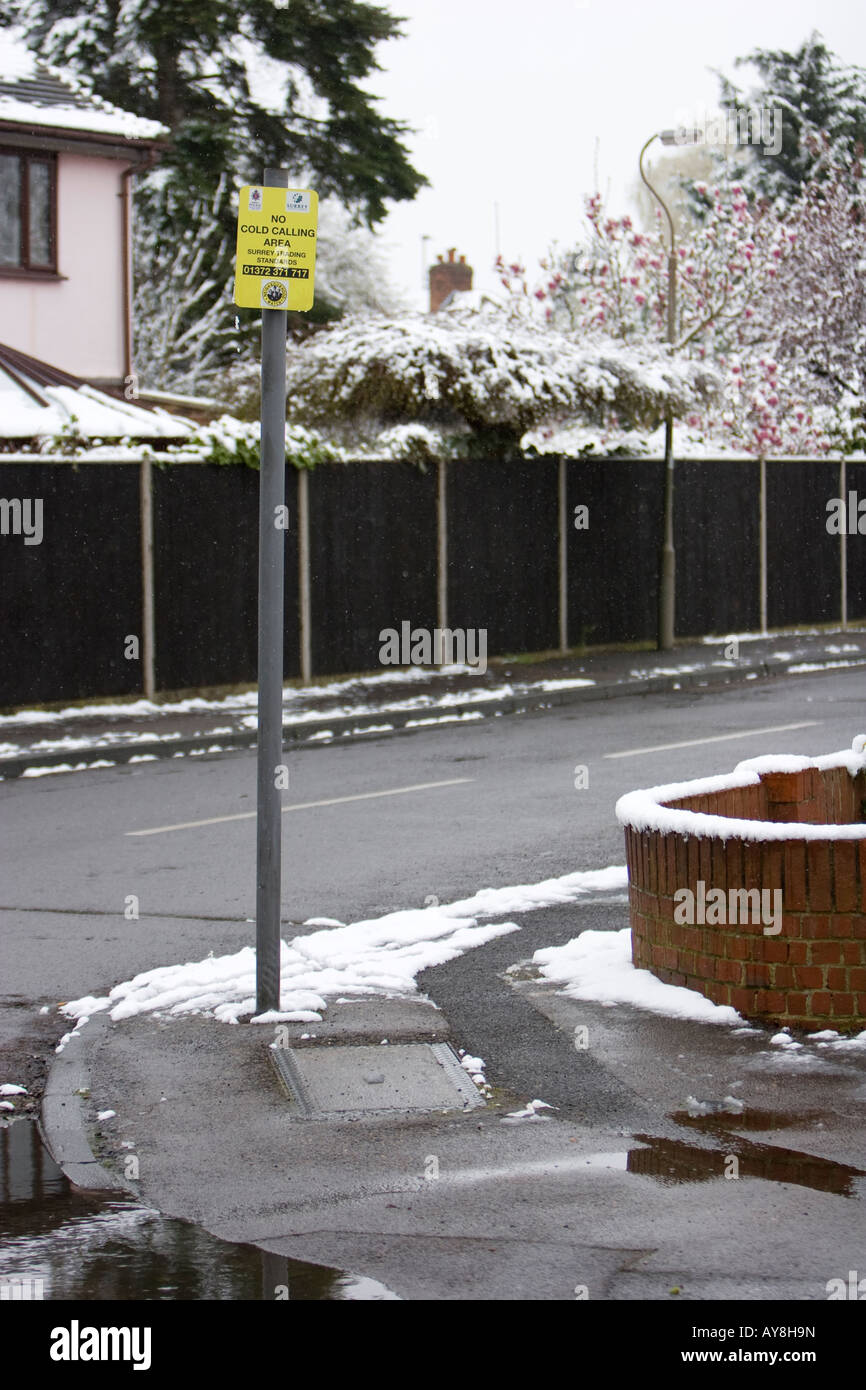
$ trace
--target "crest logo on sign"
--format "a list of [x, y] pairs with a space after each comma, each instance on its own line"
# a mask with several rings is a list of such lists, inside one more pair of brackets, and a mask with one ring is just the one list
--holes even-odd
[[288, 289], [283, 283], [277, 280], [266, 280], [262, 287], [261, 297], [263, 307], [275, 309], [284, 308], [288, 299]]

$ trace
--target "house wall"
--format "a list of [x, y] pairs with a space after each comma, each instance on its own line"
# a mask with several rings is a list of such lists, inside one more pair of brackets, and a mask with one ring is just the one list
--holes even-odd
[[57, 254], [60, 282], [0, 278], [0, 341], [76, 375], [122, 381], [124, 374], [124, 308], [121, 174], [128, 165], [126, 161], [61, 152], [58, 156]]

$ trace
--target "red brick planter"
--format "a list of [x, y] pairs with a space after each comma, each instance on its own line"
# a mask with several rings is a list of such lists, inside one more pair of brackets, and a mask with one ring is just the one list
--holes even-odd
[[768, 756], [740, 764], [731, 775], [629, 793], [617, 803], [617, 815], [625, 828], [634, 963], [666, 982], [696, 990], [717, 1004], [730, 1005], [745, 1016], [806, 1029], [856, 1030], [866, 1026], [866, 758], [860, 751], [813, 759]]

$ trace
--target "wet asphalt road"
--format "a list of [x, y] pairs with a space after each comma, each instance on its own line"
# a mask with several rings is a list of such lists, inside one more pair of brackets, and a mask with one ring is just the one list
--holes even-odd
[[530, 960], [535, 949], [564, 944], [585, 929], [618, 930], [628, 924], [627, 895], [620, 895], [611, 902], [589, 894], [585, 902], [518, 914], [521, 932], [501, 937], [423, 975], [418, 983], [436, 1002], [448, 1018], [456, 1044], [483, 1058], [491, 1081], [521, 1097], [542, 1099], [564, 1115], [584, 1123], [638, 1129], [655, 1121], [645, 1101], [588, 1049], [577, 1057], [572, 1032], [555, 1026], [535, 1007], [527, 992], [517, 990], [502, 976], [516, 963]]
[[[631, 788], [728, 770], [743, 758], [767, 752], [809, 753], [846, 747], [866, 723], [863, 672], [858, 670], [761, 683], [718, 692], [625, 698], [542, 713], [423, 730], [411, 736], [293, 753], [287, 802], [300, 808], [283, 816], [283, 919], [288, 929], [314, 915], [350, 921], [422, 904], [431, 893], [444, 902], [473, 894], [479, 887], [524, 883], [624, 861], [622, 834], [613, 814], [616, 798]], [[255, 841], [255, 756], [251, 752], [10, 781], [0, 786], [4, 849], [0, 893], [3, 971], [0, 1041], [14, 1039], [30, 1006], [98, 992], [146, 968], [231, 951], [253, 939]], [[589, 787], [576, 791], [574, 769], [580, 763], [588, 769]], [[230, 818], [182, 829], [161, 828], [214, 818]], [[808, 726], [766, 734], [753, 731], [792, 724]], [[138, 919], [124, 916], [130, 898], [137, 900]], [[420, 784], [439, 784], [421, 790], [380, 795]]]
[[[461, 1296], [560, 1298], [585, 1281], [596, 1298], [666, 1297], [687, 1271], [695, 1297], [822, 1297], [825, 1281], [860, 1256], [860, 1202], [850, 1189], [861, 1166], [863, 1083], [859, 1068], [827, 1056], [795, 1075], [761, 1038], [732, 1039], [728, 1030], [662, 1020], [633, 1010], [578, 1006], [531, 979], [517, 986], [502, 978], [508, 967], [591, 926], [625, 926], [626, 901], [610, 895], [516, 917], [522, 929], [424, 974], [420, 982], [448, 1017], [454, 1044], [482, 1056], [502, 1102], [540, 1098], [557, 1107], [556, 1122], [506, 1129], [500, 1114], [417, 1117], [407, 1126], [294, 1127], [274, 1087], [256, 1030], [224, 1028], [207, 1019], [119, 1026], [93, 1058], [95, 1101], [120, 1111], [108, 1148], [125, 1136], [142, 1156], [142, 1196], [229, 1239], [258, 1241], [283, 1254], [362, 1269], [408, 1297], [452, 1297], [457, 1261], [465, 1261]], [[286, 920], [324, 915], [345, 921], [472, 894], [480, 887], [523, 883], [623, 861], [622, 836], [612, 811], [617, 796], [632, 787], [724, 771], [743, 758], [769, 752], [815, 753], [845, 747], [865, 726], [862, 673], [857, 670], [696, 695], [644, 697], [293, 755], [290, 799], [299, 809], [284, 816]], [[7, 848], [2, 897], [6, 995], [1, 1012], [4, 1071], [20, 1053], [35, 1004], [104, 990], [135, 971], [238, 948], [252, 939], [254, 825], [250, 819], [186, 824], [245, 812], [253, 792], [254, 759], [235, 755], [20, 781], [0, 788]], [[718, 1100], [732, 1090], [768, 1122], [770, 1140], [795, 1156], [683, 1131], [682, 1110], [688, 1094]], [[726, 1148], [741, 1151], [757, 1181], [727, 1184], [716, 1169]], [[444, 1180], [431, 1186], [418, 1177], [428, 1154], [439, 1155]], [[573, 1045], [574, 1024], [588, 1019], [593, 1045], [579, 1055]], [[432, 781], [448, 784], [395, 795], [367, 795]], [[139, 920], [124, 919], [124, 900], [139, 897]], [[669, 1187], [669, 1168], [686, 1168], [684, 1187]], [[577, 764], [588, 768], [589, 787], [574, 788]], [[787, 1176], [778, 1182], [770, 1162], [783, 1159]]]

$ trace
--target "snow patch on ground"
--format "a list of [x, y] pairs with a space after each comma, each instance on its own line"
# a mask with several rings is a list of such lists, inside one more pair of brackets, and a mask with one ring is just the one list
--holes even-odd
[[523, 1109], [513, 1112], [509, 1112], [500, 1121], [504, 1124], [512, 1124], [530, 1121], [544, 1121], [550, 1119], [550, 1116], [541, 1114], [541, 1110], [551, 1110], [557, 1108], [539, 1099], [532, 1099]]
[[806, 674], [833, 669], [862, 666], [865, 662], [850, 660], [838, 660], [834, 661], [814, 662], [806, 662], [790, 666], [787, 674]]
[[[531, 958], [543, 977], [564, 986], [561, 992], [569, 997], [610, 1006], [625, 1004], [674, 1018], [738, 1026], [733, 1029], [734, 1035], [765, 1035], [763, 1029], [745, 1025], [740, 1015], [730, 1006], [715, 1005], [698, 992], [662, 982], [649, 971], [634, 967], [631, 955], [631, 929], [626, 928], [616, 932], [588, 930], [562, 946], [537, 950]], [[866, 1029], [853, 1036], [843, 1036], [833, 1030], [822, 1030], [806, 1035], [805, 1042], [796, 1040], [786, 1027], [767, 1039], [776, 1052], [761, 1054], [791, 1062], [813, 1063], [818, 1061], [817, 1050], [866, 1053]], [[742, 1103], [730, 1096], [725, 1098], [725, 1108], [733, 1112]], [[687, 1103], [700, 1104], [689, 1096]]]
[[[396, 995], [414, 992], [416, 975], [499, 936], [520, 930], [517, 923], [509, 921], [479, 925], [480, 920], [569, 902], [589, 892], [623, 888], [628, 880], [624, 865], [599, 870], [578, 872], [533, 884], [484, 889], [461, 901], [389, 913], [382, 917], [324, 929], [281, 942], [281, 997], [279, 1010], [260, 1016], [259, 1021], [320, 1021], [328, 1000], [340, 995]], [[77, 1019], [107, 1008], [115, 1021], [145, 1013], [206, 1013], [231, 1024], [254, 1014], [256, 955], [251, 945], [233, 954], [149, 970], [115, 987], [106, 998], [87, 997], [67, 1003], [62, 1010], [66, 1016]]]
[[[208, 699], [196, 696], [174, 701], [155, 701], [143, 698], [124, 702], [104, 702], [67, 707], [61, 710], [25, 709], [9, 715], [0, 716], [0, 727], [33, 724], [66, 723], [79, 719], [110, 717], [136, 717], [164, 714], [184, 714], [193, 712], [248, 709], [257, 707], [257, 690], [251, 690], [217, 699]], [[363, 677], [298, 687], [283, 686], [283, 704], [319, 697], [331, 698], [344, 692], [362, 690], [385, 684], [423, 682], [429, 680], [431, 672], [428, 668], [412, 667], [404, 669], [391, 668], [386, 672]], [[476, 674], [476, 668], [463, 665], [437, 667], [435, 674], [442, 676]], [[355, 706], [350, 706], [347, 711], [352, 712]]]
[[461, 1065], [468, 1073], [485, 1098], [489, 1098], [492, 1094], [492, 1089], [487, 1082], [485, 1072], [485, 1063], [482, 1058], [474, 1057], [466, 1053], [464, 1049], [459, 1049]]
[[[62, 773], [113, 767], [116, 765], [113, 761], [100, 759], [89, 763], [65, 764], [59, 764], [47, 766], [39, 766], [27, 768], [20, 774], [22, 778], [35, 778]], [[141, 761], [143, 758], [133, 758], [129, 761]]]
[[[59, 1055], [63, 1052], [66, 1046], [72, 1039], [80, 1036], [82, 1030], [89, 1021], [91, 1012], [95, 1012], [105, 1007], [103, 1001], [90, 997], [76, 1002], [80, 1005], [92, 1004], [94, 1008], [90, 1009], [83, 1007], [74, 1014], [67, 1015], [76, 1019], [76, 1025], [71, 1031], [64, 1034], [54, 1052]], [[61, 1013], [67, 1013], [67, 1005], [61, 1008]]]
[[743, 1023], [740, 1015], [730, 1006], [716, 1005], [697, 992], [662, 982], [648, 971], [634, 967], [631, 957], [631, 930], [627, 928], [615, 932], [588, 930], [562, 946], [537, 950], [531, 960], [540, 967], [543, 976], [564, 986], [563, 993], [569, 997], [608, 1005], [627, 1004], [671, 1017], [726, 1024]]

